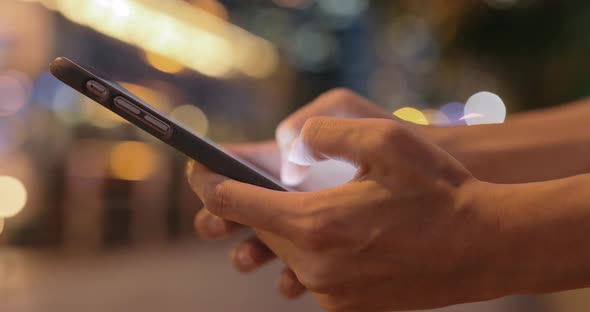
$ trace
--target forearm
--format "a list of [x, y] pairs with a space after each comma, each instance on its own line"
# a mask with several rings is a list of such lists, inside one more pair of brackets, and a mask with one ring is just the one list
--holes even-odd
[[426, 134], [457, 158], [481, 180], [502, 183], [520, 183], [555, 179], [590, 172], [590, 99], [556, 108], [515, 115], [502, 125], [489, 125], [466, 127], [431, 129]]
[[590, 174], [565, 179], [545, 182], [515, 185], [483, 184], [477, 192], [475, 204], [479, 206], [482, 217], [489, 221], [487, 227], [481, 227], [478, 234], [482, 243], [476, 263], [484, 263], [482, 275], [482, 288], [495, 295], [521, 294], [535, 294], [581, 288], [590, 286], [590, 191]]

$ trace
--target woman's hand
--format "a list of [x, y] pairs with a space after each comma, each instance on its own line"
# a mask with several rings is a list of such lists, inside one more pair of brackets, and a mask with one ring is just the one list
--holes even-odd
[[482, 274], [472, 274], [473, 263], [483, 265], [478, 256], [486, 241], [479, 234], [493, 231], [496, 218], [493, 213], [477, 211], [471, 204], [473, 194], [481, 185], [467, 170], [450, 155], [419, 137], [396, 121], [384, 119], [340, 119], [315, 117], [307, 120], [289, 150], [287, 159], [296, 165], [308, 166], [327, 159], [345, 160], [358, 168], [357, 176], [351, 181], [339, 187], [313, 192], [292, 193], [276, 192], [231, 180], [211, 172], [199, 164], [193, 164], [189, 170], [190, 183], [208, 211], [217, 217], [254, 228], [262, 242], [259, 250], [266, 248], [267, 252], [259, 254], [262, 263], [274, 253], [289, 267], [282, 278], [289, 281], [290, 294], [298, 294], [305, 288], [311, 290], [324, 308], [330, 311], [369, 310], [373, 311], [429, 308], [462, 302], [486, 299], [495, 296], [481, 285]]

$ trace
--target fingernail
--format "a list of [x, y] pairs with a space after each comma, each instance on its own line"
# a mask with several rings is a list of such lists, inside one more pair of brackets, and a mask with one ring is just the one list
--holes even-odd
[[290, 278], [286, 275], [282, 275], [279, 281], [279, 285], [281, 289], [286, 290], [290, 290], [293, 286], [293, 284]]
[[187, 178], [189, 181], [190, 182], [191, 175], [193, 170], [195, 160], [189, 160], [185, 168], [185, 174]]
[[220, 235], [224, 234], [227, 230], [226, 225], [224, 220], [218, 217], [214, 216], [209, 216], [206, 221], [207, 227], [208, 230], [211, 235]]
[[300, 137], [294, 140], [290, 148], [287, 159], [291, 162], [298, 165], [305, 166], [309, 166], [313, 164], [313, 160], [312, 162], [307, 155], [305, 147], [303, 141]]
[[301, 184], [305, 180], [306, 174], [306, 170], [303, 168], [289, 161], [284, 161], [281, 168], [281, 182], [287, 186], [296, 186]]
[[283, 292], [286, 295], [290, 298], [294, 297], [296, 294], [296, 286], [293, 281], [291, 277], [288, 275], [283, 274], [279, 280], [279, 287]]
[[237, 259], [237, 260], [244, 269], [249, 269], [255, 266], [256, 264], [251, 254], [249, 249], [245, 247], [243, 247], [238, 250]]

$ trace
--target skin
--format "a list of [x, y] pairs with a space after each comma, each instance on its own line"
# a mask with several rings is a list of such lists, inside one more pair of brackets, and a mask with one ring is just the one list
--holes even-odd
[[[305, 181], [309, 166], [326, 159], [344, 160], [356, 165], [360, 173], [351, 181], [333, 189], [295, 193], [279, 193], [233, 181], [215, 174], [198, 164], [190, 163], [187, 172], [191, 186], [206, 206], [195, 219], [197, 231], [207, 239], [225, 238], [244, 224], [255, 229], [257, 236], [239, 244], [231, 253], [234, 266], [241, 272], [251, 272], [278, 256], [287, 266], [279, 278], [278, 288], [286, 296], [293, 299], [309, 289], [326, 311], [380, 311], [430, 308], [495, 298], [511, 294], [538, 293], [590, 286], [590, 252], [584, 252], [584, 229], [590, 221], [589, 197], [580, 186], [590, 182], [590, 176], [524, 184], [494, 184], [483, 180], [498, 182], [525, 182], [557, 178], [585, 172], [590, 168], [578, 144], [590, 145], [584, 133], [576, 136], [555, 128], [566, 124], [572, 128], [582, 127], [583, 115], [590, 111], [579, 102], [560, 110], [520, 115], [500, 126], [437, 129], [403, 124], [363, 99], [343, 90], [336, 90], [326, 94], [285, 120], [277, 130], [278, 145], [272, 142], [229, 147], [243, 157], [305, 190], [313, 190], [313, 180]], [[528, 148], [529, 158], [519, 158]], [[569, 139], [560, 141], [560, 135]]]
[[469, 127], [441, 128], [424, 127], [418, 130], [421, 135], [445, 149], [466, 166], [477, 178], [488, 182], [501, 183], [521, 183], [553, 180], [590, 172], [590, 131], [586, 128], [590, 117], [590, 101], [586, 99], [548, 109], [516, 114], [509, 118], [505, 124], [473, 126]]

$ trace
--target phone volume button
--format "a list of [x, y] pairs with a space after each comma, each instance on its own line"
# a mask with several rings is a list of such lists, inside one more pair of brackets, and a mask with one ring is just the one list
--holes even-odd
[[136, 106], [127, 100], [122, 97], [119, 96], [114, 99], [114, 104], [118, 107], [126, 111], [139, 116], [141, 114], [141, 110]]
[[150, 115], [146, 114], [144, 117], [145, 120], [155, 127], [161, 130], [162, 131], [167, 132], [170, 128], [167, 124], [154, 117]]

